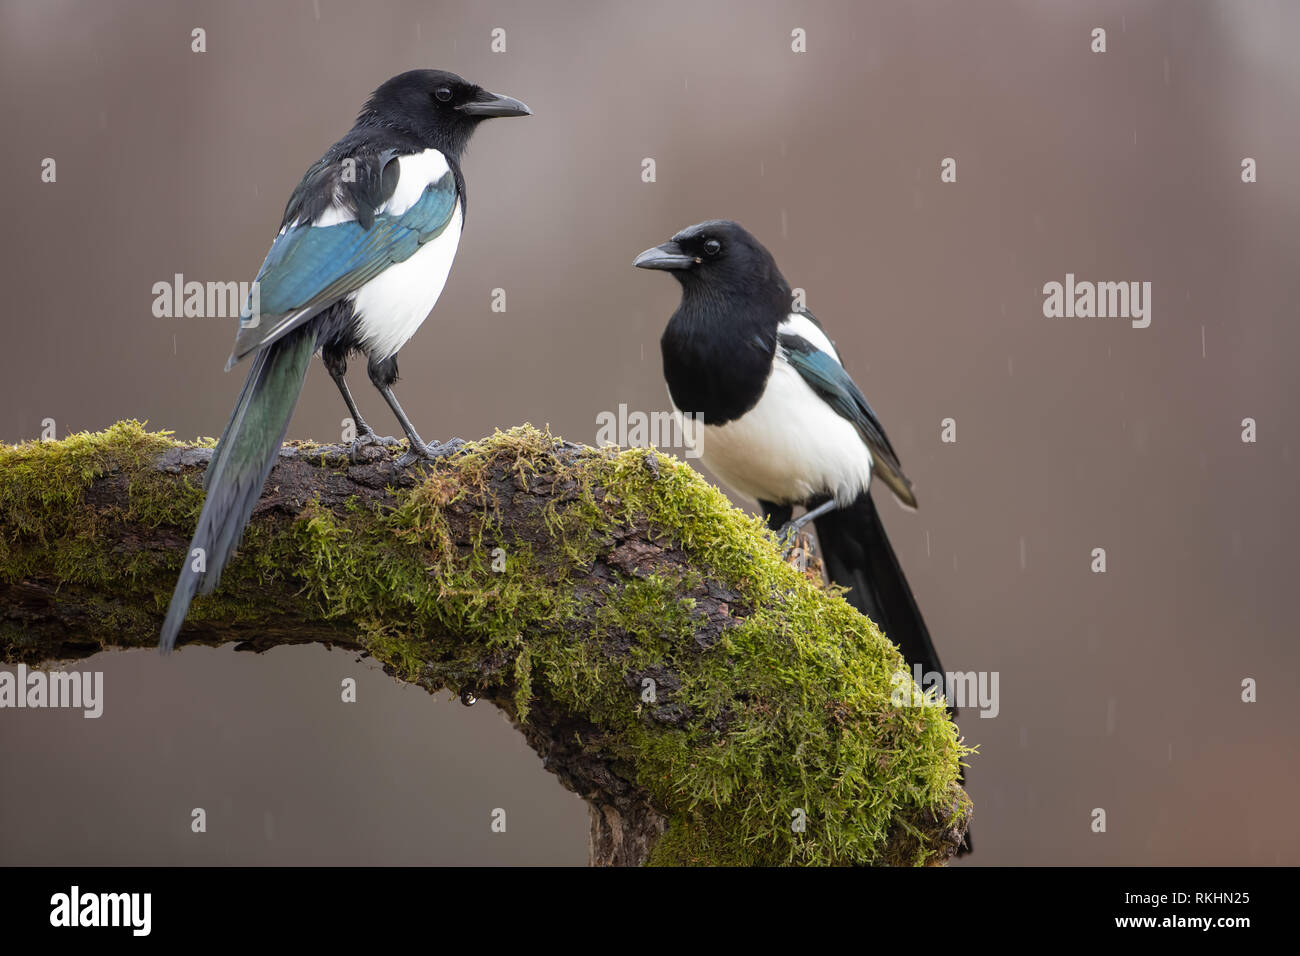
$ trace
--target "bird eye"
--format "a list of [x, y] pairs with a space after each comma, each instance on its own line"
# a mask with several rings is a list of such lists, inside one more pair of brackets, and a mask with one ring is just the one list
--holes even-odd
[[434, 94], [436, 99], [441, 102], [448, 102], [452, 97], [452, 91], [448, 88], [440, 88]]
[[721, 251], [721, 243], [715, 239], [709, 239], [703, 245], [703, 249], [708, 256], [715, 256]]

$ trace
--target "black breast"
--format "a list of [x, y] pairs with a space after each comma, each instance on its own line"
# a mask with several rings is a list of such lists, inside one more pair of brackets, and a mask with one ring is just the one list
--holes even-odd
[[661, 339], [664, 375], [674, 405], [682, 412], [702, 415], [705, 425], [720, 425], [735, 420], [753, 408], [761, 398], [771, 369], [776, 342], [776, 329], [768, 322], [728, 320], [692, 311], [682, 307], [671, 319]]

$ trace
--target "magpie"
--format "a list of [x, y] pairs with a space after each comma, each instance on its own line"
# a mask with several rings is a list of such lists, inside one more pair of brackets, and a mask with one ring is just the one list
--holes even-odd
[[[923, 675], [944, 672], [922, 616], [869, 492], [874, 475], [907, 509], [916, 509], [917, 497], [877, 416], [844, 367], [833, 341], [810, 311], [794, 311], [792, 290], [766, 247], [735, 221], [711, 220], [687, 227], [667, 242], [642, 252], [633, 262], [636, 267], [669, 271], [681, 285], [682, 297], [661, 338], [662, 364], [670, 401], [690, 448], [723, 483], [757, 501], [768, 525], [788, 543], [806, 523], [813, 522], [829, 579], [847, 588], [846, 599], [894, 641], [910, 668], [920, 664]], [[957, 855], [972, 852], [969, 829]], [[795, 506], [806, 511], [792, 520]]]
[[[683, 436], [702, 461], [723, 483], [757, 501], [768, 525], [788, 543], [805, 524], [813, 522], [829, 578], [848, 589], [846, 599], [879, 626], [899, 647], [910, 668], [920, 663], [923, 673], [943, 672], [929, 633], [869, 492], [874, 475], [910, 510], [918, 505], [912, 486], [876, 414], [844, 367], [834, 344], [812, 313], [792, 309], [792, 291], [768, 250], [737, 222], [713, 219], [687, 228], [665, 243], [642, 252], [633, 262], [636, 267], [669, 271], [681, 284], [682, 297], [661, 338], [663, 371], [674, 413], [682, 419]], [[807, 510], [791, 521], [796, 505]]]
[[399, 404], [392, 387], [398, 376], [396, 355], [432, 310], [447, 279], [459, 241], [466, 208], [466, 187], [459, 161], [473, 132], [484, 118], [530, 115], [529, 107], [516, 99], [487, 91], [451, 72], [413, 69], [384, 82], [367, 100], [351, 130], [310, 167], [290, 196], [282, 222], [244, 308], [227, 370], [243, 359], [251, 359], [250, 369], [234, 410], [213, 453], [204, 480], [206, 499], [160, 635], [160, 649], [171, 650], [195, 592], [212, 593], [242, 534], [281, 445], [313, 354], [318, 351], [357, 428], [357, 446], [379, 440], [358, 410], [344, 377], [352, 354], [366, 356], [368, 375], [399, 421], [410, 445], [400, 464], [448, 453], [453, 443], [426, 445]]

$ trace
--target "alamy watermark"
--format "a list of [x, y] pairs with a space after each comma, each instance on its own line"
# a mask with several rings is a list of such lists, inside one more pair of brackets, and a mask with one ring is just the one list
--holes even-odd
[[953, 707], [979, 709], [981, 718], [995, 718], [1000, 711], [999, 686], [999, 671], [942, 672], [922, 670], [922, 665], [916, 664], [911, 674], [900, 670], [892, 676], [891, 703], [897, 706], [943, 706], [945, 702]]
[[152, 311], [154, 316], [160, 318], [241, 318], [241, 324], [247, 327], [257, 327], [260, 320], [260, 284], [256, 281], [250, 282], [186, 281], [184, 275], [177, 272], [171, 281], [159, 281], [152, 285], [153, 302]]
[[615, 445], [623, 447], [655, 447], [659, 449], [682, 449], [685, 458], [699, 458], [702, 454], [704, 430], [704, 414], [661, 411], [650, 412], [630, 411], [625, 403], [620, 403], [617, 411], [600, 411], [596, 417], [596, 446]]
[[1076, 281], [1074, 273], [1066, 273], [1065, 282], [1050, 281], [1043, 286], [1043, 315], [1050, 318], [1128, 318], [1133, 328], [1147, 328], [1151, 322], [1151, 299], [1152, 283], [1148, 281], [1095, 282]]
[[57, 708], [82, 709], [84, 718], [90, 719], [99, 718], [103, 711], [103, 672], [63, 671], [47, 673], [39, 670], [29, 670], [25, 664], [19, 664], [16, 672], [0, 671], [0, 708]]
[[62, 928], [91, 927], [129, 927], [135, 937], [149, 936], [151, 930], [151, 892], [114, 893], [82, 892], [79, 886], [73, 885], [68, 893], [56, 893], [51, 896], [50, 926]]

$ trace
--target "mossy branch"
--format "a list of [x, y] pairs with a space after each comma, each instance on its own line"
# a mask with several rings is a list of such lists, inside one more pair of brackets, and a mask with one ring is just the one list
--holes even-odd
[[[554, 773], [592, 807], [592, 862], [608, 864], [925, 864], [947, 861], [959, 844], [972, 808], [958, 782], [959, 762], [968, 753], [943, 709], [892, 703], [903, 661], [892, 644], [844, 601], [781, 560], [770, 533], [680, 461], [650, 450], [593, 450], [524, 426], [475, 443], [445, 460], [401, 471], [396, 449], [371, 445], [353, 461], [341, 446], [286, 444], [218, 593], [195, 601], [180, 644], [238, 643], [249, 650], [312, 641], [366, 651], [400, 680], [488, 699], [507, 714]], [[31, 665], [87, 656], [107, 647], [153, 647], [202, 500], [201, 479], [211, 445], [183, 445], [130, 421], [100, 433], [0, 448], [0, 657]]]

